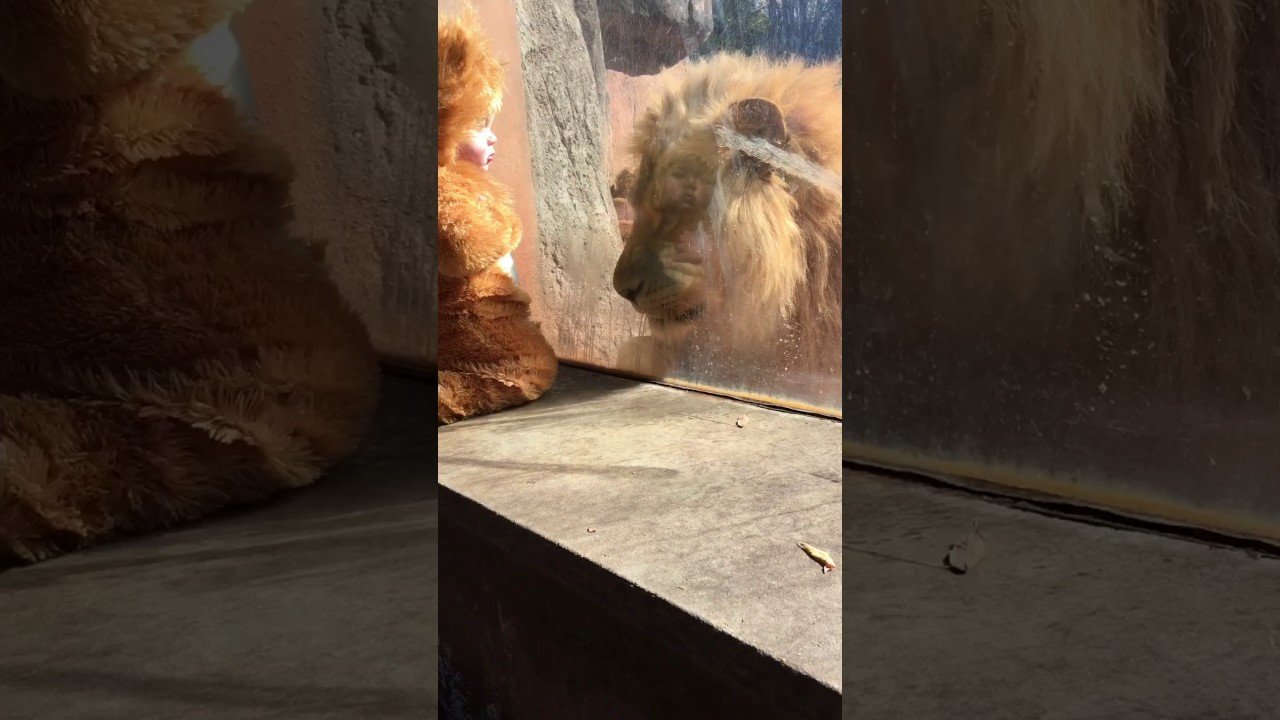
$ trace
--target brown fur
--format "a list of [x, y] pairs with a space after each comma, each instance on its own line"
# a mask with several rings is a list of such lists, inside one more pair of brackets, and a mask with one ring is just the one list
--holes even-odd
[[0, 13], [0, 276], [0, 560], [35, 561], [126, 533], [156, 529], [308, 484], [355, 447], [376, 402], [378, 368], [365, 331], [304, 245], [286, 235], [289, 164], [279, 152], [244, 129], [230, 100], [185, 65], [179, 52], [243, 2], [140, 2], [136, 0], [42, 0], [5, 3]]
[[[1280, 135], [1280, 73], [1274, 60], [1280, 47], [1280, 14], [1271, 2], [1223, 0], [1104, 2], [1093, 0], [968, 0], [896, 6], [860, 1], [850, 10], [860, 65], [852, 103], [874, 109], [856, 128], [855, 234], [879, 285], [914, 288], [894, 300], [901, 312], [934, 316], [928, 325], [980, 344], [971, 318], [1055, 357], [1071, 351], [1112, 369], [1145, 365], [1144, 374], [1208, 388], [1225, 376], [1249, 377], [1251, 387], [1269, 377], [1280, 340], [1273, 317], [1280, 311]], [[1099, 324], [1133, 347], [1134, 358], [1099, 361]], [[1052, 316], [1019, 308], [1053, 309]]]
[[251, 0], [8, 0], [0, 5], [0, 79], [20, 93], [47, 98], [70, 99], [92, 95], [104, 89], [121, 86], [144, 72], [165, 64], [218, 23], [248, 6]]
[[[840, 175], [842, 146], [841, 73], [838, 63], [816, 66], [731, 55], [722, 55], [697, 63], [669, 80], [636, 126], [631, 144], [637, 167], [630, 202], [635, 215], [622, 224], [626, 245], [615, 270], [615, 287], [649, 318], [657, 340], [672, 358], [695, 344], [730, 359], [720, 365], [763, 365], [798, 375], [809, 372], [837, 378], [840, 368], [841, 198], [718, 149], [713, 131], [715, 125], [736, 126], [740, 133], [765, 139]], [[665, 180], [681, 165], [692, 168], [721, 193], [682, 217], [659, 200]], [[740, 121], [733, 110], [744, 102], [780, 112], [781, 126]], [[675, 237], [699, 225], [711, 228], [700, 258], [679, 249]], [[678, 319], [701, 308], [701, 316], [692, 321]]]
[[503, 72], [482, 34], [473, 8], [456, 18], [439, 20], [440, 85], [439, 164], [438, 171], [440, 271], [439, 293], [438, 422], [443, 424], [536, 400], [553, 384], [557, 369], [555, 354], [529, 315], [529, 298], [496, 263], [519, 245], [521, 227], [508, 190], [475, 165], [455, 160], [456, 147], [479, 121], [496, 111], [502, 95]]

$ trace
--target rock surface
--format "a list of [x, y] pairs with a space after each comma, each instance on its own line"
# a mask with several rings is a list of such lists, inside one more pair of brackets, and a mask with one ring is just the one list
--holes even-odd
[[630, 75], [651, 75], [673, 65], [694, 52], [713, 30], [713, 0], [611, 0], [600, 3], [600, 23], [605, 51], [604, 58], [606, 67]]
[[297, 215], [295, 231], [327, 242], [327, 262], [340, 288], [368, 325], [376, 348], [387, 359], [417, 366], [434, 362], [436, 351], [436, 261], [433, 225], [435, 219], [434, 112], [428, 98], [435, 61], [427, 39], [434, 37], [431, 14], [416, 0], [279, 0], [254, 3], [234, 24], [252, 80], [259, 120], [264, 131], [290, 154], [297, 170], [292, 196]]
[[612, 273], [621, 245], [609, 189], [606, 162], [608, 125], [602, 100], [604, 81], [591, 57], [598, 42], [592, 30], [596, 23], [594, 3], [577, 0], [521, 0], [517, 10], [537, 222], [537, 288], [530, 289], [536, 300], [535, 315], [542, 320], [544, 331], [560, 357], [612, 366], [621, 340], [636, 333], [641, 319], [611, 288]]
[[635, 122], [648, 106], [652, 97], [660, 85], [668, 77], [678, 76], [686, 71], [689, 63], [686, 59], [656, 75], [631, 76], [614, 70], [607, 70], [608, 119], [610, 130], [610, 140], [608, 158], [608, 176], [612, 182], [624, 168], [635, 168], [628, 146]]

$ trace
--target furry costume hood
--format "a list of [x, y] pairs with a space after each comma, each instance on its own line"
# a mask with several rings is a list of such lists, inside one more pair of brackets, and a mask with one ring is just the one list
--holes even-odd
[[438, 173], [438, 317], [439, 321], [438, 422], [443, 424], [520, 405], [540, 397], [553, 383], [558, 369], [555, 353], [530, 317], [528, 295], [514, 286], [513, 278], [496, 264], [515, 249], [521, 239], [521, 226], [509, 191], [479, 165], [457, 158], [457, 146], [500, 108], [503, 89], [504, 71], [481, 30], [475, 8], [468, 5], [458, 17], [439, 20]]
[[248, 0], [41, 0], [5, 0], [0, 3], [0, 80], [25, 94], [46, 98], [69, 99], [90, 95], [123, 84], [148, 71], [162, 67], [187, 50], [193, 41], [248, 6]]
[[456, 146], [463, 141], [467, 132], [475, 129], [482, 120], [497, 113], [500, 108], [504, 89], [504, 71], [480, 28], [477, 11], [469, 4], [457, 17], [440, 18], [438, 23], [439, 83], [438, 161], [441, 166], [453, 164]]
[[456, 150], [469, 131], [478, 129], [481, 122], [499, 109], [504, 85], [503, 69], [484, 36], [474, 7], [468, 5], [458, 17], [439, 20], [438, 224], [439, 228], [439, 271], [442, 276], [457, 278], [475, 275], [490, 267], [516, 247], [521, 237], [521, 226], [513, 207], [510, 192], [483, 169], [470, 163], [457, 161]]

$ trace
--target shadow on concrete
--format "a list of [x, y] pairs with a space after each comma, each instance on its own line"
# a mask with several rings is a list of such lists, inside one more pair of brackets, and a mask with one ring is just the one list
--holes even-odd
[[[907, 717], [922, 720], [953, 718], [1226, 718], [1252, 720], [1280, 717], [1280, 700], [1274, 690], [1280, 680], [1280, 623], [1274, 610], [1280, 589], [1280, 562], [1239, 551], [1147, 533], [1076, 522], [987, 501], [974, 495], [847, 468], [844, 489], [844, 573], [859, 580], [846, 586], [842, 626], [846, 647], [859, 649], [845, 656], [844, 718]], [[939, 563], [950, 545], [977, 526], [987, 548], [979, 563], [963, 576], [944, 572]]]
[[61, 694], [74, 694], [77, 689], [110, 686], [114, 694], [149, 703], [174, 701], [205, 708], [216, 717], [220, 710], [237, 709], [287, 712], [289, 717], [330, 716], [336, 711], [354, 713], [348, 717], [403, 716], [422, 709], [422, 699], [413, 693], [395, 689], [375, 689], [326, 685], [288, 685], [240, 682], [228, 677], [206, 679], [137, 675], [97, 670], [71, 669], [0, 663], [0, 687], [47, 690]]
[[[598, 477], [624, 473], [630, 477], [638, 473], [644, 473], [651, 479], [671, 479], [680, 476], [681, 472], [677, 469], [652, 466], [624, 465], [576, 465], [557, 463], [541, 463], [510, 461], [491, 461], [471, 458], [440, 456], [439, 465], [463, 465], [475, 467], [486, 467], [501, 470], [536, 473], [554, 473], [558, 475], [580, 474]], [[511, 476], [496, 476], [495, 479], [510, 480]]]
[[8, 720], [54, 717], [64, 720], [121, 718], [237, 720], [241, 718], [418, 718], [431, 716], [437, 704], [437, 593], [438, 499], [434, 441], [424, 413], [434, 389], [426, 382], [386, 377], [380, 409], [368, 437], [357, 452], [314, 485], [268, 503], [220, 515], [171, 531], [126, 539], [0, 575], [0, 649], [0, 716]]

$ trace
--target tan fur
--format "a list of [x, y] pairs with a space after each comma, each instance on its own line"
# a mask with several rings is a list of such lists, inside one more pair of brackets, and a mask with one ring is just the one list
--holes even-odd
[[467, 132], [474, 129], [477, 121], [495, 115], [500, 110], [504, 88], [504, 69], [490, 48], [480, 28], [478, 12], [468, 3], [456, 18], [446, 20], [442, 18], [438, 24], [438, 139], [439, 164], [443, 166], [453, 163], [455, 149]]
[[496, 111], [503, 90], [501, 69], [481, 32], [473, 9], [468, 9], [458, 18], [440, 20], [439, 222], [439, 280], [438, 423], [443, 424], [536, 400], [552, 385], [557, 372], [556, 356], [529, 314], [529, 298], [496, 263], [518, 246], [522, 230], [508, 190], [475, 165], [455, 160], [455, 148], [479, 120]]
[[[748, 161], [718, 149], [713, 126], [732, 124], [731, 109], [738, 102], [759, 97], [780, 110], [786, 136], [774, 144], [840, 175], [842, 146], [841, 73], [837, 63], [815, 66], [722, 54], [695, 64], [667, 81], [636, 126], [631, 143], [637, 169], [630, 201], [635, 216], [623, 226], [626, 245], [615, 269], [615, 288], [642, 288], [632, 303], [649, 318], [659, 342], [672, 346], [671, 355], [695, 342], [729, 356], [799, 372], [838, 375], [840, 364], [841, 198], [776, 171], [762, 178]], [[659, 206], [660, 187], [681, 158], [706, 169], [704, 180], [715, 188], [707, 205], [686, 220]], [[677, 248], [674, 236], [700, 225], [707, 230], [701, 261]], [[678, 318], [700, 307], [703, 315], [689, 323]]]
[[251, 0], [7, 0], [0, 4], [0, 79], [21, 93], [39, 97], [67, 99], [90, 95], [109, 87], [116, 87], [172, 59], [219, 22], [247, 7]]
[[180, 50], [243, 2], [40, 1], [4, 3], [0, 17], [0, 285], [0, 561], [35, 561], [123, 534], [165, 527], [311, 483], [356, 446], [376, 402], [378, 368], [364, 328], [302, 243], [286, 235], [289, 166], [286, 157], [242, 126], [229, 99], [182, 64]]
[[[1095, 335], [1098, 321], [1124, 328], [1125, 343], [1141, 335], [1139, 358], [1111, 364], [1151, 362], [1146, 374], [1200, 382], [1224, 372], [1269, 377], [1280, 340], [1273, 318], [1280, 309], [1280, 205], [1280, 168], [1276, 128], [1280, 128], [1280, 77], [1274, 59], [1280, 47], [1280, 15], [1271, 3], [1216, 0], [1106, 2], [1097, 0], [964, 0], [904, 6], [861, 1], [851, 10], [861, 71], [852, 92], [854, 106], [875, 108], [854, 128], [858, 206], [850, 211], [880, 285], [914, 287], [895, 301], [901, 306], [919, 296], [942, 327], [970, 333], [969, 317], [997, 319], [1005, 330], [1059, 355], [1069, 342], [1101, 354]], [[1054, 331], [1039, 313], [1013, 313], [1014, 306], [1071, 309], [1083, 293], [1101, 288], [1117, 296], [1109, 309], [1073, 308], [1082, 337]]]

